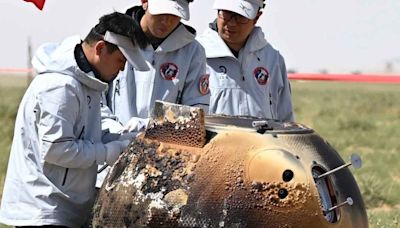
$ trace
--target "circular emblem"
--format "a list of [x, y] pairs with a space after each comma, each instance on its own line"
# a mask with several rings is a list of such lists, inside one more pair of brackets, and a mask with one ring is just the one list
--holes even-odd
[[172, 80], [176, 78], [178, 74], [179, 69], [178, 68], [174, 63], [165, 63], [160, 66], [160, 73], [162, 77], [166, 80]]
[[209, 91], [209, 76], [207, 73], [206, 75], [202, 75], [200, 78], [199, 83], [199, 90], [202, 95], [206, 95]]
[[254, 75], [257, 81], [260, 85], [264, 85], [266, 84], [269, 77], [269, 73], [268, 70], [263, 67], [257, 67], [254, 71]]
[[221, 65], [220, 67], [219, 65], [219, 67], [221, 73], [226, 74], [227, 72], [227, 68], [226, 67]]

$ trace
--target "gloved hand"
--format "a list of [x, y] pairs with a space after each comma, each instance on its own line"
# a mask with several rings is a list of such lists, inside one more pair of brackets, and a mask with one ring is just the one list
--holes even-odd
[[132, 117], [124, 127], [124, 131], [122, 132], [133, 132], [133, 131], [137, 132], [142, 130], [146, 128], [149, 121], [149, 118], [144, 119], [137, 117]]
[[118, 139], [120, 141], [127, 140], [131, 141], [136, 138], [136, 137], [138, 133], [139, 132], [123, 132], [125, 133], [121, 133]]
[[112, 166], [117, 160], [124, 149], [126, 149], [129, 144], [131, 140], [124, 140], [122, 141], [114, 141], [104, 144], [106, 148], [106, 158], [105, 160], [108, 165]]

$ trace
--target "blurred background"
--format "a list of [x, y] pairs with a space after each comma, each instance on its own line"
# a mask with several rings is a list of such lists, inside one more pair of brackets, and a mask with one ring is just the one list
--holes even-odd
[[[263, 29], [268, 40], [282, 53], [286, 60], [288, 70], [292, 72], [313, 73], [384, 73], [391, 74], [400, 73], [400, 1], [396, 0], [344, 0], [328, 1], [306, 0], [266, 0], [266, 7], [263, 14], [258, 23]], [[103, 0], [47, 0], [43, 11], [39, 11], [30, 3], [26, 3], [21, 0], [0, 0], [0, 24], [1, 28], [0, 57], [0, 68], [24, 68], [27, 64], [27, 46], [30, 41], [34, 50], [43, 42], [56, 41], [61, 41], [64, 37], [75, 34], [80, 34], [83, 38], [90, 28], [101, 15], [115, 11], [124, 11], [132, 5], [139, 4], [140, 0], [119, 0], [115, 1]], [[213, 0], [196, 0], [190, 5], [191, 11], [191, 19], [186, 23], [195, 27], [198, 33], [202, 33], [206, 27], [216, 16], [216, 10], [212, 9]]]

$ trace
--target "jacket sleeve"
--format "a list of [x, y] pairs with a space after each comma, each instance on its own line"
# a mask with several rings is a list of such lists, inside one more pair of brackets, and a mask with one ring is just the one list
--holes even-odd
[[203, 108], [205, 113], [208, 113], [208, 111], [210, 96], [208, 85], [209, 84], [208, 77], [206, 70], [206, 57], [204, 49], [197, 41], [192, 41], [196, 43], [192, 45], [196, 46], [195, 47], [193, 55], [190, 64], [183, 91], [182, 100], [182, 104], [191, 106], [195, 106]]
[[123, 125], [121, 124], [116, 116], [112, 111], [110, 107], [111, 104], [109, 99], [108, 98], [112, 89], [111, 85], [109, 88], [109, 92], [107, 94], [106, 92], [102, 93], [101, 113], [102, 141], [105, 143], [116, 140], [120, 136], [120, 132], [124, 131], [123, 130]]
[[80, 101], [77, 94], [77, 88], [69, 84], [65, 85], [66, 84], [53, 87], [42, 92], [37, 95], [37, 104], [34, 112], [39, 112], [37, 123], [38, 134], [39, 138], [39, 146], [42, 158], [49, 163], [68, 168], [87, 168], [92, 166], [96, 161], [101, 163], [105, 161], [106, 149], [102, 143], [95, 143], [82, 138], [85, 129], [75, 129], [74, 135], [74, 129], [80, 118], [88, 118], [85, 116], [80, 116], [79, 103], [84, 101]]
[[282, 122], [283, 121], [294, 121], [294, 115], [292, 105], [291, 92], [290, 83], [288, 79], [287, 72], [284, 59], [281, 55], [279, 55], [279, 59], [280, 71], [282, 77], [283, 87], [281, 87], [278, 93], [278, 102], [277, 113], [279, 117], [281, 117]]

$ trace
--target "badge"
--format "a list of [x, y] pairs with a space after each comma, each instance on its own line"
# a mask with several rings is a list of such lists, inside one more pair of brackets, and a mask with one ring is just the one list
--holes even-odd
[[268, 70], [263, 67], [257, 67], [254, 71], [254, 75], [257, 81], [260, 85], [264, 85], [266, 84], [269, 77], [269, 73]]
[[202, 95], [204, 95], [208, 94], [209, 90], [209, 76], [207, 73], [206, 75], [202, 75], [200, 78], [199, 83], [199, 90]]
[[220, 67], [219, 65], [220, 72], [224, 74], [228, 73], [227, 72], [227, 68], [225, 66], [221, 65]]
[[89, 109], [91, 109], [91, 98], [88, 94], [87, 98], [88, 106]]
[[160, 73], [162, 77], [166, 80], [172, 80], [176, 78], [178, 74], [179, 69], [178, 68], [174, 63], [165, 63], [160, 66]]

